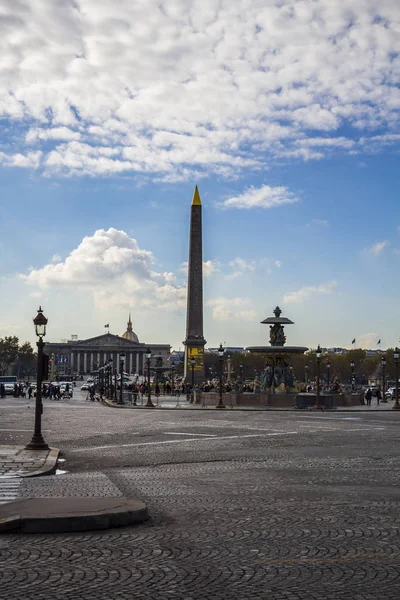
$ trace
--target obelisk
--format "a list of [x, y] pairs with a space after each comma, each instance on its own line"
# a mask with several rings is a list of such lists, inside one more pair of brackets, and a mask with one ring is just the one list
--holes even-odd
[[205, 380], [204, 355], [204, 348], [206, 341], [203, 335], [203, 285], [202, 262], [202, 207], [199, 192], [196, 184], [191, 207], [189, 250], [188, 275], [187, 300], [187, 317], [186, 338], [184, 342], [185, 348], [184, 373], [185, 381], [190, 385], [193, 381], [196, 386]]

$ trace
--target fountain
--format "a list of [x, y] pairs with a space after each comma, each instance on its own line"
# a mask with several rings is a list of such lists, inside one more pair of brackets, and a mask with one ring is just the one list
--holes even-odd
[[274, 311], [274, 317], [268, 317], [260, 323], [270, 325], [270, 346], [252, 346], [245, 349], [252, 353], [261, 353], [267, 356], [267, 361], [263, 372], [259, 382], [260, 387], [260, 391], [272, 394], [276, 393], [285, 394], [289, 393], [294, 387], [293, 376], [290, 361], [291, 355], [298, 354], [304, 354], [308, 349], [307, 347], [295, 346], [286, 346], [286, 337], [284, 331], [284, 325], [295, 324], [291, 320], [285, 317], [281, 317], [282, 310], [277, 306]]

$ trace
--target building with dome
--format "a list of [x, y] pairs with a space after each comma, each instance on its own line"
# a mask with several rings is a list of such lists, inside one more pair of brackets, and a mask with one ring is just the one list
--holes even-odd
[[[111, 358], [113, 362], [113, 368], [119, 370], [121, 353], [125, 353], [125, 371], [131, 374], [144, 375], [146, 367], [145, 354], [148, 348], [152, 355], [151, 365], [155, 366], [156, 357], [161, 357], [164, 365], [169, 358], [172, 347], [168, 344], [148, 344], [139, 341], [138, 335], [134, 332], [131, 317], [130, 313], [126, 331], [120, 335], [111, 334], [108, 330], [105, 334], [80, 341], [75, 335], [72, 339], [61, 343], [45, 343], [44, 352], [49, 355], [52, 361], [52, 370], [60, 375], [88, 374], [95, 371]], [[106, 329], [110, 329], [107, 324]]]

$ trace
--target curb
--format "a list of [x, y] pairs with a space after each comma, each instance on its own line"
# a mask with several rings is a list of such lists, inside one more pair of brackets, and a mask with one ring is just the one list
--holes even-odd
[[[311, 406], [309, 410], [303, 410], [292, 407], [277, 408], [261, 407], [234, 407], [226, 406], [226, 411], [231, 412], [293, 412], [305, 414], [309, 412], [314, 412]], [[318, 412], [324, 412], [329, 413], [333, 412], [338, 413], [365, 413], [378, 412], [383, 413], [391, 411], [391, 407], [384, 409], [378, 409], [374, 408], [366, 409], [357, 409], [340, 407], [336, 407], [331, 409], [317, 409]], [[216, 410], [216, 406], [210, 406], [204, 407], [198, 406], [198, 408], [190, 407], [166, 407], [154, 405], [153, 409], [164, 410], [175, 410], [195, 411]], [[124, 409], [138, 409], [153, 410], [142, 405], [133, 406], [125, 404], [122, 405], [111, 402], [104, 398], [102, 398], [101, 403], [111, 408]], [[221, 412], [219, 408], [217, 412]]]
[[0, 533], [15, 531], [23, 533], [64, 533], [100, 530], [137, 524], [147, 520], [149, 516], [147, 507], [143, 502], [126, 498], [74, 498], [25, 498], [0, 506]]
[[44, 465], [39, 469], [35, 471], [24, 474], [20, 474], [19, 476], [24, 478], [31, 477], [36, 477], [54, 474], [57, 467], [57, 463], [60, 451], [58, 448], [51, 448], [46, 458]]

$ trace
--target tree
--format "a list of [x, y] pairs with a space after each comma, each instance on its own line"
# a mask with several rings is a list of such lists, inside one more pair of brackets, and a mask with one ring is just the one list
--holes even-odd
[[18, 337], [14, 336], [5, 336], [4, 338], [0, 338], [0, 375], [5, 375], [9, 367], [16, 361], [18, 357], [19, 343]]
[[30, 343], [26, 342], [20, 346], [18, 350], [18, 354], [16, 366], [17, 373], [19, 377], [23, 376], [30, 372], [34, 372], [36, 369], [36, 355]]

